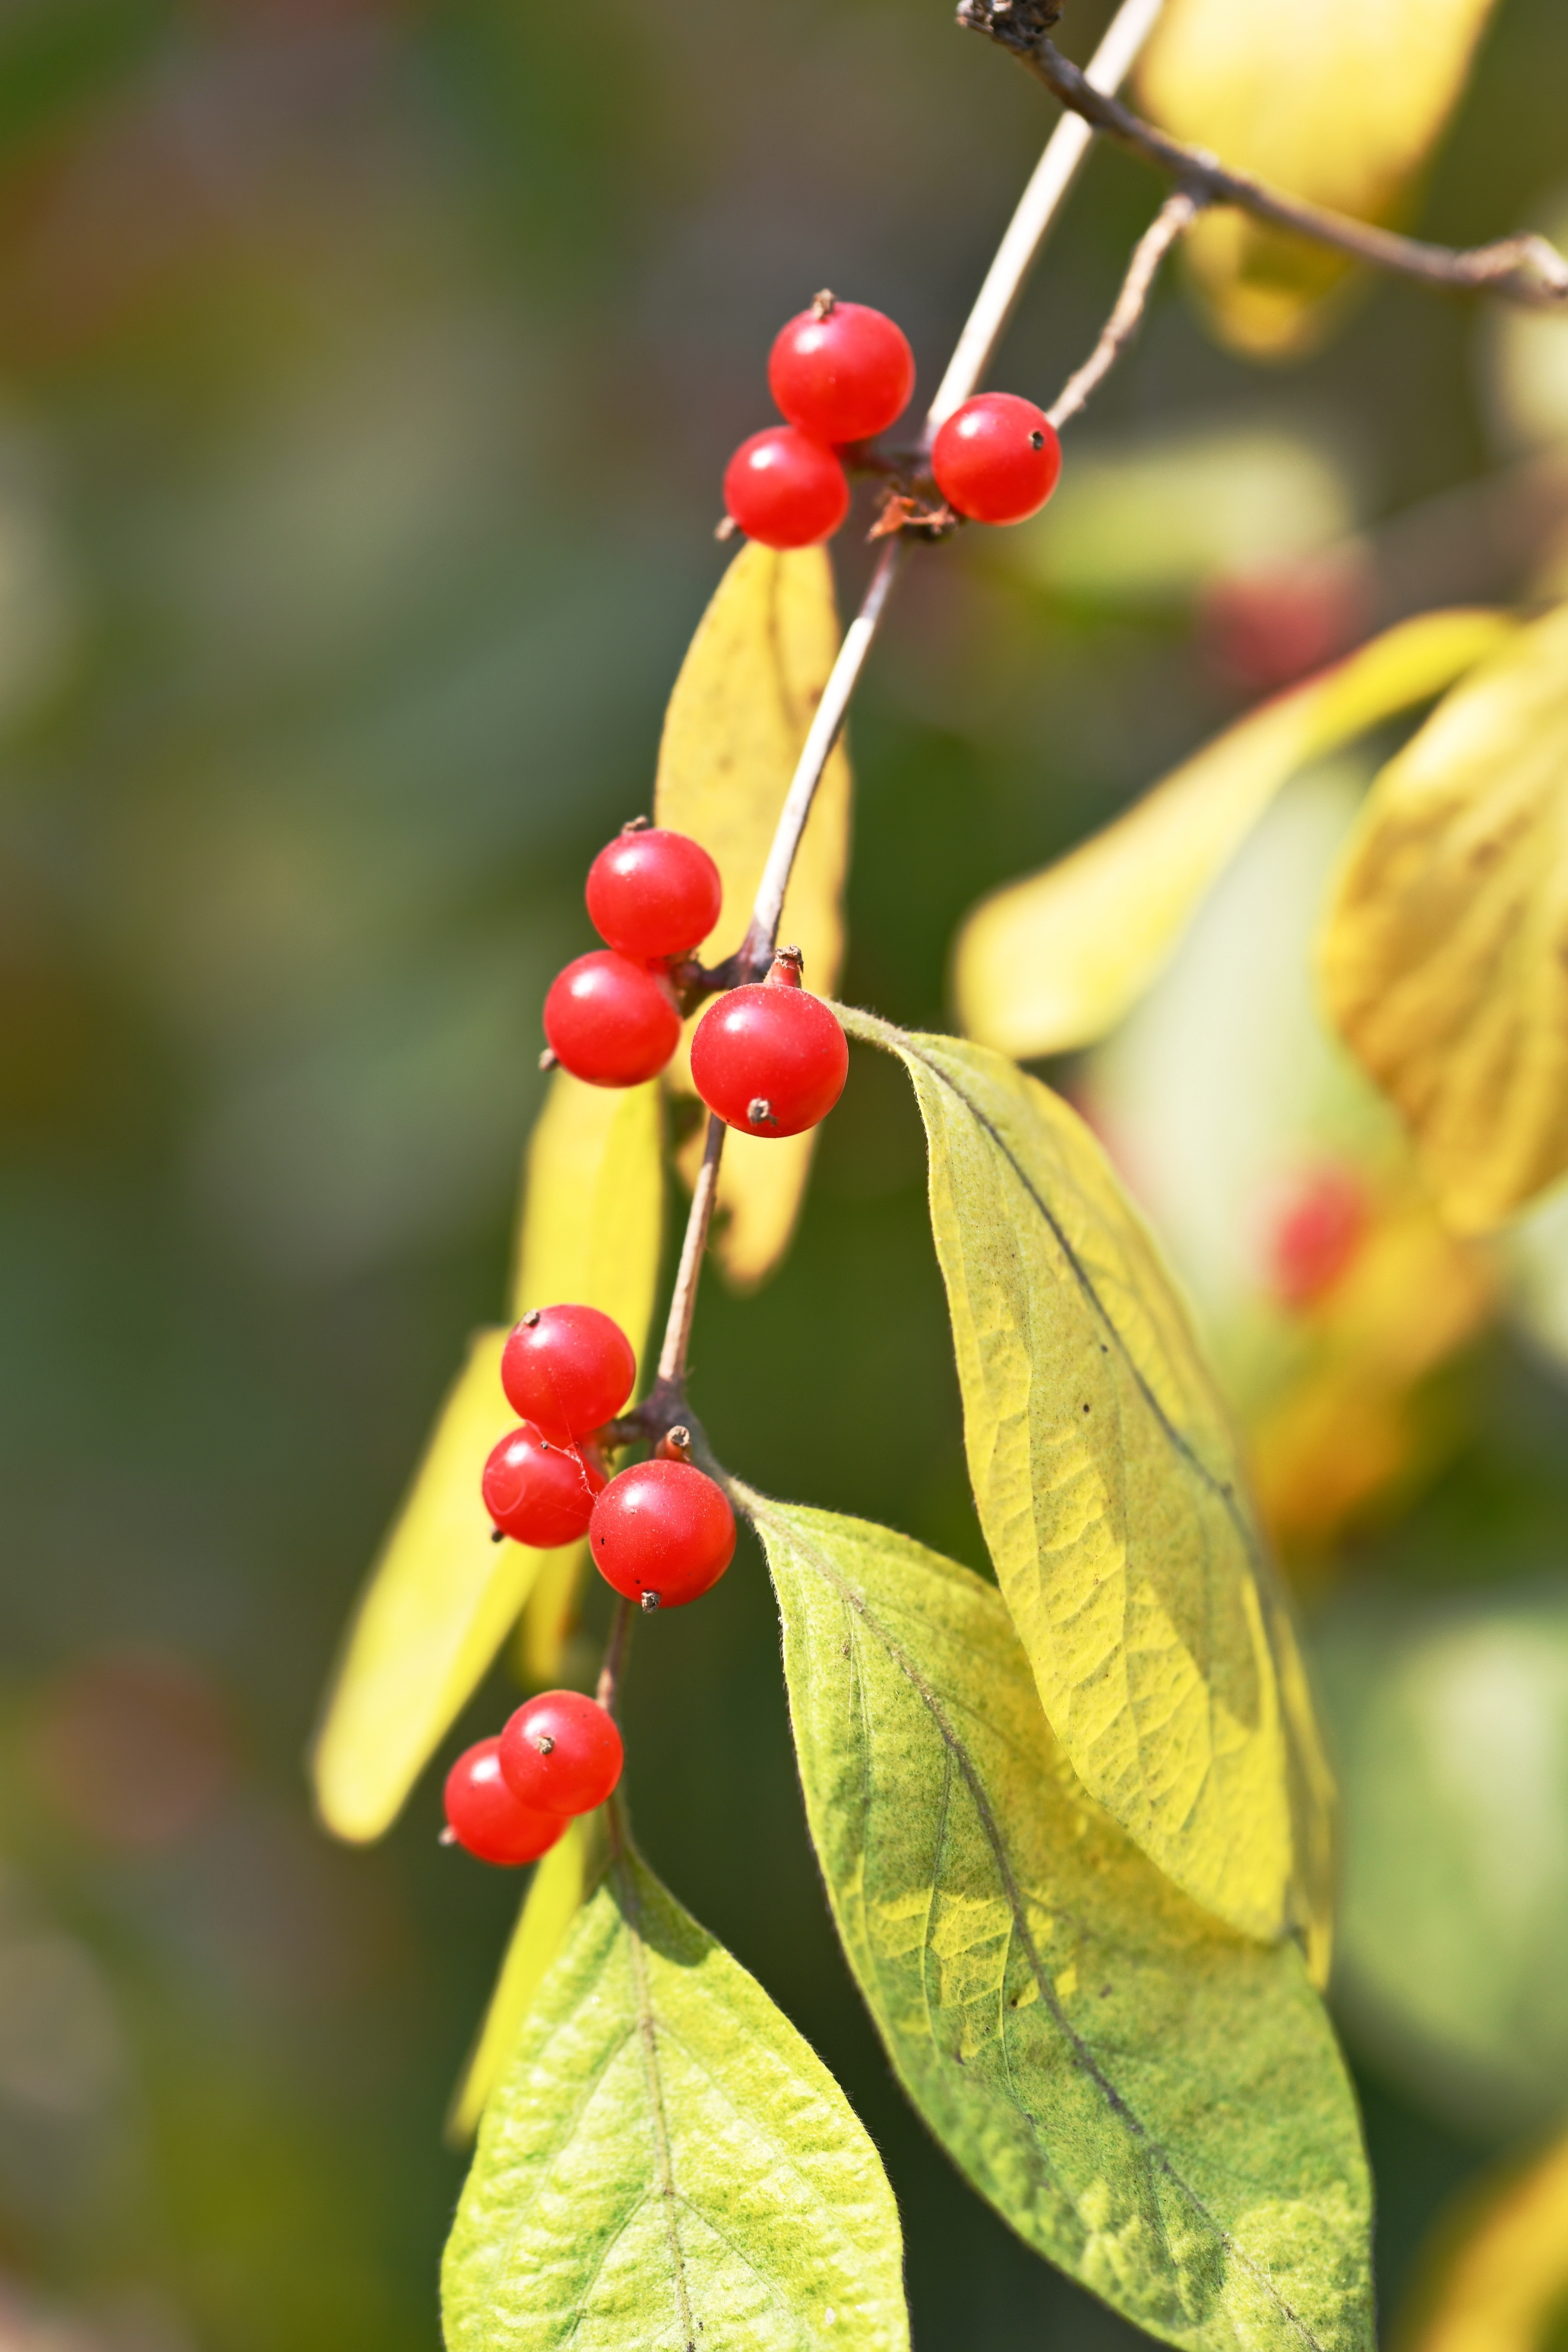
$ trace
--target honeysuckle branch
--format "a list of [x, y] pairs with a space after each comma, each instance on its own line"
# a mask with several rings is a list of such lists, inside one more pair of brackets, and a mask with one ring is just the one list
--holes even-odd
[[1205, 204], [1234, 206], [1267, 224], [1339, 251], [1352, 259], [1447, 290], [1488, 292], [1529, 307], [1549, 309], [1568, 304], [1568, 261], [1541, 236], [1521, 235], [1471, 249], [1457, 249], [1415, 239], [1286, 194], [1207, 152], [1177, 141], [1140, 117], [1058, 52], [1047, 35], [1058, 11], [1046, 0], [959, 0], [958, 22], [994, 40], [1035, 74], [1071, 113], [1167, 173], [1183, 192]]
[[[787, 792], [744, 940], [727, 961], [693, 980], [704, 991], [761, 980], [773, 958], [788, 881], [815, 797], [908, 553], [908, 536], [901, 531], [885, 545], [830, 673]], [[943, 418], [972, 394], [980, 380], [1092, 140], [1092, 126], [1069, 114], [1056, 127], [1006, 230], [960, 337], [926, 420], [922, 450]], [[686, 1415], [684, 1390], [690, 1330], [726, 1131], [721, 1122], [710, 1116], [700, 1171], [694, 1190], [654, 1389], [633, 1419], [650, 1435]], [[1163, 0], [1124, 0], [1086, 69], [1089, 87], [1113, 91], [1131, 70], [1163, 5]]]
[[1199, 199], [1181, 189], [1168, 197], [1136, 247], [1116, 301], [1090, 356], [1069, 379], [1047, 415], [1057, 429], [1079, 413], [1119, 359], [1142, 321], [1159, 268], [1172, 247], [1192, 224], [1202, 208]]

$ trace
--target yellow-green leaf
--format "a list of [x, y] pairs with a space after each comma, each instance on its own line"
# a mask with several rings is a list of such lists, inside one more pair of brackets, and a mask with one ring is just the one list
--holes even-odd
[[1053, 866], [993, 894], [967, 918], [956, 941], [954, 982], [960, 1018], [967, 1033], [1018, 1058], [1052, 1054], [1093, 1042], [1115, 1025], [1151, 985], [1172, 955], [1205, 893], [1291, 774], [1392, 715], [1434, 696], [1506, 641], [1514, 625], [1499, 613], [1457, 610], [1428, 614], [1398, 625], [1341, 663], [1266, 704], [1188, 760], [1109, 826]]
[[949, 2154], [1027, 2242], [1146, 2330], [1205, 2352], [1347, 2352], [1371, 2344], [1368, 2184], [1352, 2095], [1324, 2013], [1293, 1944], [1265, 1948], [1234, 1936], [1184, 1898], [1082, 1790], [1042, 1716], [1026, 1661], [998, 1594], [967, 1571], [880, 1528], [743, 1495], [767, 1550], [784, 1619], [786, 1678], [808, 1817], [845, 1949], [902, 2083]]
[[1394, 2336], [1400, 2352], [1559, 2352], [1568, 2312], [1568, 2137], [1525, 2163], [1515, 2162], [1465, 2196], [1457, 2209], [1444, 2218]]
[[826, 2070], [753, 1979], [676, 1904], [635, 1854], [620, 1846], [550, 1974], [487, 2108], [442, 2272], [445, 2343], [457, 2352], [626, 2352], [634, 2346], [680, 2352], [900, 2352], [907, 2344], [898, 2215], [877, 2152]]
[[515, 1421], [500, 1385], [500, 1362], [505, 1332], [479, 1332], [443, 1406], [411, 1487], [378, 1558], [352, 1627], [313, 1758], [317, 1803], [325, 1824], [345, 1840], [374, 1840], [390, 1825], [426, 1761], [479, 1681], [517, 1616], [542, 1555], [510, 1542], [496, 1545], [479, 1485], [485, 1456]]
[[607, 1855], [603, 1812], [576, 1817], [535, 1869], [474, 2048], [450, 2111], [447, 2136], [458, 2142], [471, 2139], [487, 2103], [507, 2064], [537, 1994], [582, 1906], [604, 1874]]
[[[486, 1455], [515, 1420], [499, 1382], [503, 1331], [481, 1333], [442, 1410], [411, 1487], [374, 1568], [351, 1631], [314, 1754], [315, 1791], [322, 1820], [339, 1835], [357, 1842], [380, 1835], [395, 1817], [416, 1780], [486, 1672], [542, 1573], [555, 1586], [566, 1570], [558, 1554], [494, 1541], [479, 1486]], [[615, 1316], [642, 1352], [658, 1275], [662, 1196], [658, 1087], [616, 1092], [590, 1088], [558, 1071], [529, 1147], [518, 1285], [523, 1302], [584, 1301]]]
[[[749, 543], [731, 563], [693, 638], [668, 708], [654, 802], [656, 821], [701, 840], [720, 866], [725, 893], [721, 925], [706, 946], [709, 960], [736, 949], [746, 929], [780, 810], [840, 640], [830, 563], [822, 548], [779, 552]], [[808, 1176], [814, 1139], [810, 1134], [779, 1142], [732, 1137], [720, 1173], [717, 1251], [728, 1278], [742, 1288], [763, 1280], [787, 1249]], [[848, 856], [852, 779], [842, 740], [828, 763], [813, 805], [785, 898], [780, 936], [804, 950], [807, 983], [818, 995], [832, 993], [843, 954], [842, 894]]]
[[[1463, 89], [1494, 0], [1362, 0], [1332, 11], [1306, 11], [1294, 0], [1169, 0], [1139, 70], [1139, 90], [1145, 108], [1170, 131], [1295, 195], [1368, 220], [1392, 221], [1406, 211], [1414, 183]], [[1187, 240], [1188, 260], [1224, 340], [1258, 356], [1286, 357], [1312, 348], [1329, 321], [1322, 301], [1351, 267], [1342, 257], [1255, 223], [1232, 207], [1205, 214]]]
[[519, 1626], [515, 1663], [520, 1680], [531, 1690], [554, 1688], [562, 1681], [567, 1647], [577, 1629], [581, 1591], [588, 1562], [586, 1541], [547, 1553], [529, 1593]]
[[1320, 1977], [1327, 1971], [1331, 1794], [1289, 1614], [1260, 1538], [1228, 1419], [1155, 1247], [1093, 1137], [1064, 1102], [994, 1053], [944, 1037], [904, 1034], [864, 1013], [843, 1012], [847, 1030], [900, 1056], [912, 1079], [928, 1136], [931, 1220], [954, 1333], [970, 1474], [984, 1538], [1051, 1726], [1084, 1785], [1178, 1886], [1237, 1929], [1265, 1940], [1300, 1931]]
[[657, 1083], [622, 1089], [590, 1087], [563, 1070], [556, 1070], [529, 1142], [521, 1202], [513, 1297], [514, 1318], [533, 1307], [566, 1301], [593, 1305], [615, 1318], [642, 1357], [652, 1317], [659, 1266], [663, 1211], [660, 1100]]
[[1320, 970], [1330, 1012], [1352, 1050], [1405, 1117], [1425, 1173], [1448, 1222], [1463, 1232], [1492, 1228], [1568, 1171], [1568, 604], [1522, 632], [1482, 670], [1454, 691], [1376, 780], [1348, 845], [1321, 949]]

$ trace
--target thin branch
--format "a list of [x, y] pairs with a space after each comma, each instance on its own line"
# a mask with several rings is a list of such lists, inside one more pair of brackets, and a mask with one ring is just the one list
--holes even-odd
[[[1037, 166], [997, 249], [929, 412], [927, 442], [939, 425], [973, 394], [984, 376], [1022, 292], [1047, 233], [1086, 157], [1094, 136], [1090, 124], [1070, 113], [1058, 125]], [[1086, 78], [1095, 89], [1112, 93], [1123, 82], [1152, 30], [1165, 0], [1125, 0], [1091, 58]]]
[[721, 1119], [710, 1113], [703, 1156], [693, 1193], [658, 1370], [658, 1389], [668, 1391], [677, 1402], [684, 1379], [698, 1285], [714, 1203], [719, 1169], [727, 1129]]
[[1035, 0], [960, 0], [959, 23], [987, 36], [1021, 60], [1070, 111], [1167, 173], [1184, 192], [1207, 204], [1233, 205], [1270, 225], [1342, 252], [1352, 259], [1449, 290], [1487, 291], [1528, 307], [1548, 309], [1568, 303], [1568, 261], [1538, 235], [1518, 236], [1468, 250], [1453, 249], [1402, 236], [1286, 194], [1161, 131], [1100, 89], [1056, 49], [1047, 34], [1055, 11]]
[[1073, 373], [1047, 414], [1048, 422], [1057, 429], [1079, 412], [1121, 356], [1142, 321], [1157, 273], [1168, 251], [1196, 218], [1202, 207], [1198, 200], [1184, 190], [1169, 196], [1136, 246], [1114, 306], [1089, 360]]
[[[901, 533], [886, 545], [833, 667], [789, 786], [743, 945], [721, 970], [726, 985], [761, 979], [773, 957], [787, 884], [815, 797], [909, 549]], [[1071, 117], [1057, 125], [1015, 215], [962, 332], [927, 420], [924, 446], [944, 417], [969, 397], [984, 371], [1089, 144], [1092, 128]], [[687, 1353], [726, 1129], [710, 1117], [702, 1164], [691, 1203], [651, 1403], [654, 1421], [682, 1413]], [[1131, 70], [1163, 5], [1163, 0], [1124, 0], [1087, 68], [1090, 86], [1112, 91]]]
[[595, 1690], [596, 1703], [612, 1715], [616, 1714], [620, 1683], [623, 1675], [632, 1631], [637, 1612], [630, 1601], [623, 1596], [618, 1598]]

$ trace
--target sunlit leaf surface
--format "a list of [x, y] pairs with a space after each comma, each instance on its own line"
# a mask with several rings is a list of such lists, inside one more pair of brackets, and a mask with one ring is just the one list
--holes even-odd
[[1552, 2125], [1568, 2103], [1568, 1581], [1561, 1574], [1510, 1582], [1462, 1596], [1350, 1595], [1323, 1619], [1313, 1643], [1343, 1788], [1343, 1874], [1335, 1975], [1336, 2005], [1355, 2044], [1419, 2106], [1470, 2137], [1512, 2137]]
[[442, 2306], [450, 2352], [626, 2352], [634, 2345], [680, 2352], [810, 2352], [818, 2346], [894, 2352], [907, 2344], [898, 2215], [876, 2150], [821, 2063], [751, 1977], [681, 1910], [637, 1857], [621, 1846], [545, 1983], [488, 2108], [444, 2265]]
[[1240, 1931], [1267, 1939], [1300, 1929], [1321, 1972], [1328, 1958], [1331, 1792], [1289, 1616], [1260, 1540], [1227, 1418], [1158, 1254], [1093, 1137], [1063, 1101], [993, 1053], [947, 1038], [903, 1034], [863, 1013], [844, 1013], [849, 1033], [900, 1055], [911, 1076], [928, 1134], [931, 1220], [947, 1292], [963, 1399], [966, 1452], [982, 1528], [1051, 1725], [1084, 1785], [1179, 1886]]
[[1513, 2165], [1467, 2197], [1441, 2225], [1409, 2309], [1403, 2315], [1397, 2338], [1402, 2352], [1556, 2352], [1568, 2300], [1568, 2138], [1563, 2138], [1530, 2162]]
[[[1141, 100], [1165, 129], [1290, 193], [1366, 219], [1395, 220], [1408, 208], [1411, 186], [1461, 91], [1494, 0], [1363, 0], [1331, 12], [1303, 10], [1294, 0], [1170, 0], [1138, 74]], [[1258, 355], [1282, 356], [1310, 348], [1327, 325], [1321, 300], [1351, 266], [1334, 253], [1265, 228], [1234, 209], [1218, 209], [1200, 220], [1188, 241], [1190, 264], [1225, 340]]]
[[1505, 641], [1512, 626], [1502, 614], [1466, 610], [1428, 614], [1402, 624], [1340, 664], [1263, 706], [1195, 754], [1107, 828], [1050, 867], [995, 892], [970, 915], [958, 936], [953, 979], [961, 1021], [967, 1033], [1021, 1059], [1057, 1053], [1103, 1036], [1142, 996], [1165, 964], [1205, 894], [1282, 784], [1298, 770], [1400, 710], [1430, 698]]
[[452, 2105], [448, 2136], [462, 2141], [472, 2137], [489, 2096], [507, 2064], [536, 1995], [571, 1927], [579, 1908], [603, 1874], [607, 1856], [602, 1811], [576, 1818], [535, 1869], [477, 2042]]
[[[781, 553], [749, 543], [729, 566], [692, 641], [668, 708], [653, 809], [657, 821], [700, 839], [720, 866], [725, 891], [721, 922], [704, 951], [709, 961], [741, 944], [792, 773], [840, 642], [830, 562], [820, 547]], [[728, 1276], [742, 1288], [763, 1280], [787, 1248], [809, 1172], [814, 1133], [775, 1141], [731, 1135], [720, 1177], [718, 1254]], [[842, 892], [848, 855], [851, 790], [849, 763], [841, 740], [819, 786], [786, 894], [780, 936], [804, 950], [807, 985], [819, 995], [833, 992], [843, 956]]]
[[955, 2161], [1028, 2242], [1143, 2327], [1185, 2347], [1353, 2347], [1370, 2343], [1369, 2194], [1353, 2099], [1325, 2016], [1293, 1943], [1266, 1948], [1225, 1930], [1184, 1898], [1086, 1795], [1045, 1723], [1023, 1653], [999, 1596], [980, 1580], [905, 1538], [865, 1523], [745, 1496], [768, 1552], [784, 1620], [790, 1704], [811, 1829], [849, 1960], [905, 2088]]
[[1444, 702], [1377, 780], [1349, 845], [1321, 948], [1321, 973], [1329, 1007], [1348, 1044], [1403, 1111], [1444, 1214], [1461, 1231], [1492, 1228], [1568, 1171], [1568, 604], [1533, 625]]
[[[499, 1382], [502, 1331], [481, 1334], [443, 1408], [425, 1456], [364, 1591], [313, 1759], [318, 1803], [325, 1822], [344, 1838], [374, 1839], [392, 1822], [420, 1772], [493, 1660], [542, 1571], [550, 1574], [552, 1626], [569, 1613], [560, 1596], [583, 1548], [566, 1547], [566, 1556], [494, 1541], [479, 1484], [487, 1454], [516, 1420]], [[589, 1088], [558, 1071], [530, 1145], [520, 1245], [519, 1295], [524, 1303], [584, 1302], [616, 1317], [641, 1354], [658, 1273], [662, 1192], [657, 1087], [616, 1092]]]

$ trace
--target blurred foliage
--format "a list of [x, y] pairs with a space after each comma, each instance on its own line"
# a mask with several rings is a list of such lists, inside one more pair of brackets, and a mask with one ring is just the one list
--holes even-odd
[[[461, 2174], [440, 2124], [518, 1905], [517, 1886], [437, 1851], [433, 1787], [382, 1849], [343, 1852], [311, 1825], [301, 1759], [340, 1630], [468, 1331], [501, 1307], [518, 1152], [539, 1099], [537, 1009], [550, 971], [590, 941], [578, 894], [588, 856], [648, 795], [668, 689], [724, 560], [710, 539], [724, 453], [763, 419], [766, 338], [824, 282], [896, 311], [931, 384], [1047, 122], [1033, 88], [926, 0], [546, 10], [510, 0], [14, 0], [0, 15], [0, 1272], [8, 1578], [0, 1753], [0, 2328], [78, 2352], [431, 2352], [437, 2254]], [[951, 935], [981, 892], [1060, 854], [1272, 688], [1415, 609], [1542, 593], [1568, 545], [1560, 328], [1380, 287], [1293, 376], [1260, 378], [1211, 343], [1173, 285], [1068, 454], [1104, 483], [1172, 448], [1289, 444], [1289, 544], [1171, 522], [1091, 579], [981, 535], [915, 567], [855, 723], [858, 803], [845, 994], [895, 1019], [940, 1027]], [[1126, 2342], [1127, 2328], [1037, 2262], [960, 2183], [901, 2102], [834, 1945], [792, 1778], [773, 1609], [750, 1551], [707, 1607], [641, 1635], [628, 1696], [639, 1833], [655, 1865], [823, 2053], [883, 2151], [904, 2216], [917, 2336], [957, 2347]], [[874, 1517], [978, 1566], [945, 1314], [924, 1214], [920, 1131], [899, 1072], [858, 1050], [784, 1276], [749, 1300], [703, 1296], [695, 1393], [723, 1459], [768, 1490]], [[1439, 1596], [1450, 1645], [1563, 1569], [1568, 1419], [1546, 1342], [1565, 1277], [1538, 1228], [1528, 1353], [1502, 1326], [1423, 1398], [1419, 1478], [1334, 1558], [1342, 1593], [1387, 1605], [1391, 1654], [1418, 1658]], [[1561, 213], [1568, 20], [1556, 0], [1502, 0], [1420, 205], [1423, 232], [1465, 242]], [[1468, 2043], [1412, 1994], [1428, 1960], [1406, 1939], [1403, 2003], [1353, 2007], [1390, 2290], [1436, 2209], [1501, 2127], [1494, 2105], [1458, 2095]], [[1133, 163], [1097, 155], [1006, 346], [999, 380], [1047, 397], [1091, 343], [1155, 189]], [[1350, 1852], [1389, 1829], [1346, 1750]], [[1562, 1969], [1532, 1991], [1531, 2032], [1562, 2035]], [[1063, 37], [1082, 56], [1107, 12], [1083, 0]], [[468, 1720], [490, 1723], [510, 1688], [500, 1668]], [[845, 535], [840, 596], [856, 592], [864, 558]]]

